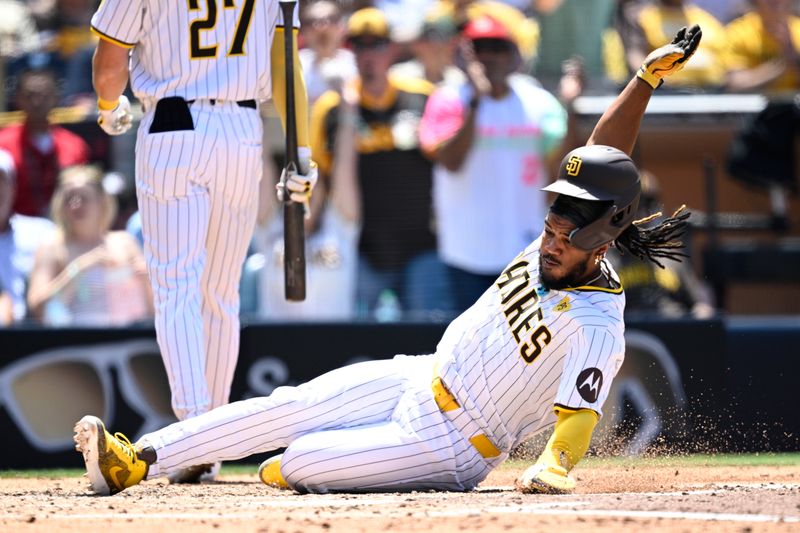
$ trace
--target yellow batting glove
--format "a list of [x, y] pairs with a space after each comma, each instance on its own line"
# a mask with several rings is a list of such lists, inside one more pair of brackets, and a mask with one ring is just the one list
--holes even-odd
[[648, 55], [636, 75], [655, 89], [663, 83], [663, 78], [677, 72], [683, 68], [684, 64], [695, 52], [701, 40], [702, 32], [698, 24], [688, 30], [684, 27], [679, 30], [672, 42], [655, 50]]
[[570, 493], [576, 488], [576, 481], [563, 466], [557, 465], [550, 465], [542, 463], [536, 463], [527, 469], [516, 481], [515, 485], [518, 490], [524, 493], [538, 493], [559, 494]]

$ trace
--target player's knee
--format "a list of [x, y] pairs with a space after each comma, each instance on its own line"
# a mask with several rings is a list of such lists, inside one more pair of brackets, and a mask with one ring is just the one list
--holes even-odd
[[282, 457], [280, 470], [283, 477], [288, 485], [293, 489], [302, 493], [326, 493], [330, 490], [324, 479], [324, 465], [328, 462], [323, 458], [318, 457], [319, 446], [312, 446], [313, 439], [309, 439], [305, 436], [297, 439], [289, 445]]

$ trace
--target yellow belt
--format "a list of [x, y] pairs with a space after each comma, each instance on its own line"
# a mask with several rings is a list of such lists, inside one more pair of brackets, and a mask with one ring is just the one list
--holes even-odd
[[[452, 411], [459, 408], [460, 406], [456, 399], [443, 383], [440, 377], [436, 376], [432, 383], [432, 389], [435, 401], [440, 409], [444, 412]], [[478, 452], [485, 458], [491, 458], [499, 456], [501, 452], [491, 441], [485, 434], [479, 434], [469, 439], [469, 441]]]

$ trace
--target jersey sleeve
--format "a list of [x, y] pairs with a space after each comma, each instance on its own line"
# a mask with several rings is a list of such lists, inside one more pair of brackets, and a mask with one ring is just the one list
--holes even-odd
[[611, 328], [593, 327], [582, 327], [573, 335], [555, 401], [556, 410], [576, 411], [582, 409], [590, 409], [602, 417], [602, 406], [606, 399], [612, 382], [624, 359], [624, 343], [621, 334], [616, 334]]
[[450, 87], [443, 87], [438, 89], [428, 98], [419, 127], [419, 134], [420, 144], [423, 150], [428, 153], [434, 153], [440, 145], [455, 135], [463, 124], [466, 109], [458, 93]]
[[91, 20], [91, 31], [103, 39], [127, 48], [131, 48], [142, 39], [145, 0], [103, 0]]

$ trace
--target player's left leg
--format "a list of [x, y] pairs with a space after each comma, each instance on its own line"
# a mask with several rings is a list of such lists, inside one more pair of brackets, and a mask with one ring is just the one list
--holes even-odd
[[492, 467], [441, 413], [428, 391], [411, 390], [405, 393], [390, 421], [364, 426], [309, 433], [291, 443], [280, 460], [280, 472], [289, 487], [302, 492], [324, 493], [329, 492], [367, 492], [421, 490], [428, 489], [462, 491], [472, 489], [487, 476]]
[[205, 267], [201, 280], [203, 325], [206, 357], [206, 379], [213, 408], [227, 404], [239, 350], [240, 333], [239, 310], [239, 285], [242, 268], [253, 233], [258, 206], [259, 183], [262, 172], [262, 154], [261, 147], [262, 133], [260, 116], [256, 111], [229, 103], [215, 114], [219, 131], [214, 161], [209, 169], [208, 185], [210, 198], [210, 209], [206, 248], [207, 253]]

